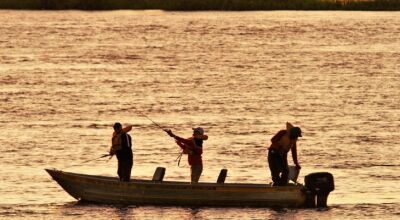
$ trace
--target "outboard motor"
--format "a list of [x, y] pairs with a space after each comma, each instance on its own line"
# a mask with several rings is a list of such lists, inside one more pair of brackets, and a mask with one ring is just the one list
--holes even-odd
[[333, 176], [331, 173], [325, 172], [320, 172], [316, 173], [313, 173], [306, 176], [305, 175], [306, 199], [306, 206], [309, 207], [315, 207], [315, 197], [317, 197], [317, 207], [326, 207], [327, 205], [327, 198], [330, 192], [334, 190], [334, 183]]

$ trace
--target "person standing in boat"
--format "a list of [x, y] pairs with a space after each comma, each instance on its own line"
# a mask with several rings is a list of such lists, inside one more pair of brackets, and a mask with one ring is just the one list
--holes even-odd
[[302, 169], [298, 162], [297, 155], [297, 141], [298, 137], [302, 137], [301, 133], [301, 129], [299, 127], [295, 127], [287, 121], [286, 126], [286, 130], [280, 130], [271, 140], [271, 144], [268, 150], [268, 160], [269, 166], [271, 173], [274, 186], [283, 186], [288, 184], [288, 173], [289, 173], [287, 157], [287, 152], [291, 151], [294, 164], [295, 164], [297, 169]]
[[132, 141], [132, 137], [127, 133], [132, 130], [132, 125], [129, 125], [123, 128], [119, 122], [117, 122], [113, 125], [114, 130], [112, 138], [112, 146], [110, 150], [110, 155], [114, 155], [116, 154], [118, 162], [118, 171], [117, 171], [120, 181], [126, 182], [130, 181], [131, 172], [133, 164]]
[[190, 166], [191, 170], [191, 183], [198, 183], [198, 182], [203, 170], [202, 158], [203, 148], [203, 141], [208, 139], [208, 136], [204, 134], [204, 129], [200, 127], [196, 127], [198, 128], [193, 128], [193, 133], [192, 137], [186, 139], [178, 136], [172, 133], [171, 129], [165, 129], [169, 136], [173, 137], [179, 147], [183, 150], [183, 154], [188, 154], [188, 162]]

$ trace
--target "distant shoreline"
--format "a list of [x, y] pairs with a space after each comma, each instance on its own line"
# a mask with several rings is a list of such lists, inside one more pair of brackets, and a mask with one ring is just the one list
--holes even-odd
[[400, 0], [0, 0], [0, 9], [35, 10], [121, 10], [125, 9], [136, 10], [152, 10], [150, 9], [173, 11], [206, 11], [210, 10], [221, 11], [243, 11], [266, 10], [344, 10], [367, 11], [400, 11]]

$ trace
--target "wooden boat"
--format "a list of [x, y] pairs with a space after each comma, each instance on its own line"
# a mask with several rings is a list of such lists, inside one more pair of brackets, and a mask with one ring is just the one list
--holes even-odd
[[[120, 182], [116, 177], [110, 177], [80, 174], [51, 169], [45, 169], [55, 181], [68, 193], [75, 199], [90, 202], [110, 204], [158, 205], [197, 206], [214, 206], [229, 207], [234, 206], [257, 207], [315, 207], [315, 197], [319, 198], [316, 189], [310, 189], [301, 184], [296, 184], [285, 186], [272, 186], [268, 184], [253, 184], [231, 183], [224, 183], [225, 178], [220, 175], [218, 183], [200, 183], [192, 184], [188, 182], [168, 181], [162, 181], [165, 172], [165, 168], [157, 168], [152, 180], [143, 180], [135, 179], [128, 182]], [[318, 200], [319, 206], [326, 206], [326, 199], [329, 193], [333, 188], [333, 178], [331, 174], [327, 173], [316, 173], [320, 181], [319, 188], [328, 184], [325, 183], [321, 184], [321, 179], [331, 181], [332, 189], [326, 193], [325, 204], [322, 197]]]

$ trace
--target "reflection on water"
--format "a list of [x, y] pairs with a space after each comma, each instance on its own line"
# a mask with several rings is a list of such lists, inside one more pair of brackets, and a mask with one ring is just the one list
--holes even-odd
[[[305, 219], [323, 218], [386, 219], [398, 217], [399, 192], [399, 120], [400, 20], [397, 12], [206, 12], [187, 13], [154, 11], [80, 12], [76, 11], [1, 11], [0, 18], [0, 145], [0, 217], [13, 218], [67, 218], [210, 219], [274, 219], [278, 218]], [[302, 128], [304, 135], [299, 142], [299, 158], [302, 168], [300, 179], [310, 172], [327, 171], [334, 173], [336, 189], [328, 199], [329, 208], [324, 210], [283, 209], [158, 207], [146, 206], [109, 206], [77, 203], [45, 173], [44, 168], [62, 168], [74, 172], [111, 176], [116, 176], [116, 160], [97, 160], [81, 163], [100, 156], [108, 150], [112, 131], [111, 125], [116, 121], [133, 123], [134, 167], [132, 174], [134, 178], [150, 179], [157, 166], [167, 167], [165, 180], [189, 181], [189, 168], [184, 157], [179, 168], [175, 160], [180, 151], [173, 141], [143, 116], [143, 112], [164, 127], [171, 128], [179, 135], [190, 136], [192, 127], [203, 126], [210, 137], [204, 145], [204, 171], [200, 181], [215, 182], [221, 168], [229, 169], [226, 182], [271, 183], [266, 157], [266, 148], [271, 137], [289, 121]]]
[[201, 208], [179, 207], [135, 206], [125, 206], [85, 205], [80, 204], [72, 206], [60, 206], [57, 216], [67, 216], [80, 215], [98, 218], [129, 219], [135, 218], [142, 219], [158, 219], [162, 218], [169, 219], [308, 219], [317, 217], [320, 219], [338, 219], [343, 218], [347, 219], [360, 218], [361, 216], [374, 218], [374, 215], [378, 214], [391, 213], [393, 217], [399, 214], [396, 210], [397, 204], [382, 204], [332, 205], [328, 208], [312, 209], [292, 209], [282, 208], [278, 209], [270, 208], [221, 208], [205, 207]]

